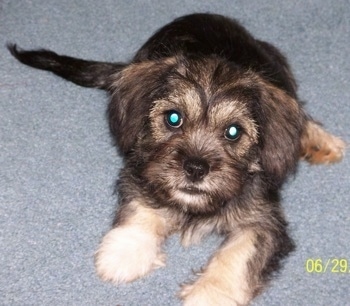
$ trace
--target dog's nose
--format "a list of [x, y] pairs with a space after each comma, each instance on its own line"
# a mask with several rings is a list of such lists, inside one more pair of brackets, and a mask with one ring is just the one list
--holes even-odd
[[192, 159], [187, 159], [184, 163], [183, 167], [185, 171], [187, 178], [193, 182], [196, 182], [201, 180], [208, 174], [209, 170], [209, 164], [204, 160], [196, 158], [190, 158]]

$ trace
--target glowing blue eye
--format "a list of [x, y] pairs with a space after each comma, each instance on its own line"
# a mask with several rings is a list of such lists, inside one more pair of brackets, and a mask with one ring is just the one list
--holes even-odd
[[171, 110], [166, 113], [166, 121], [171, 127], [178, 128], [182, 125], [183, 121], [182, 117], [180, 113], [174, 110]]
[[228, 126], [225, 131], [225, 138], [229, 140], [236, 140], [240, 137], [242, 129], [241, 128], [241, 127], [235, 124], [231, 124], [233, 125]]

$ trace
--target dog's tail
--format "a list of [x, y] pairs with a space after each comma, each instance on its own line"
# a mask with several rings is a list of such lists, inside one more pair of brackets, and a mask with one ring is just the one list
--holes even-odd
[[122, 63], [111, 63], [91, 61], [84, 60], [66, 56], [62, 56], [48, 50], [43, 49], [27, 51], [19, 49], [15, 44], [8, 44], [7, 47], [13, 56], [22, 63], [35, 68], [50, 71], [61, 77], [66, 79], [78, 85], [86, 87], [91, 87], [108, 90], [112, 81], [110, 77], [121, 70], [126, 65]]

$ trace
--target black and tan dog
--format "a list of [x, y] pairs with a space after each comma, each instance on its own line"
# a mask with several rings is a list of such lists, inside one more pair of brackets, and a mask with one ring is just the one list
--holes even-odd
[[225, 236], [225, 240], [193, 282], [185, 284], [179, 294], [185, 305], [246, 305], [265, 288], [274, 273], [280, 266], [281, 260], [293, 250], [294, 245], [287, 232], [287, 225], [280, 204], [279, 190], [288, 177], [295, 172], [300, 158], [312, 163], [332, 163], [341, 160], [345, 147], [343, 141], [329, 134], [306, 114], [297, 96], [295, 81], [286, 60], [274, 46], [255, 39], [235, 21], [218, 15], [195, 14], [177, 19], [159, 30], [141, 48], [130, 63], [106, 63], [87, 61], [59, 55], [47, 50], [23, 51], [12, 45], [8, 46], [13, 55], [21, 62], [33, 67], [50, 71], [79, 85], [103, 89], [109, 92], [111, 98], [108, 110], [111, 131], [125, 163], [118, 182], [119, 206], [112, 228], [105, 236], [96, 254], [96, 271], [102, 279], [116, 284], [132, 281], [165, 264], [162, 244], [171, 233], [180, 232], [184, 246], [197, 241], [210, 232]]

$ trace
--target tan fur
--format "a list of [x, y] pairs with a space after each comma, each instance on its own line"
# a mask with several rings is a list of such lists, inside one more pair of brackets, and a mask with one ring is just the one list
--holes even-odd
[[241, 101], [231, 101], [227, 100], [215, 105], [210, 110], [208, 115], [209, 119], [209, 124], [211, 124], [213, 128], [220, 126], [228, 126], [233, 123], [237, 123], [242, 126], [245, 132], [241, 139], [239, 148], [236, 151], [237, 156], [242, 156], [248, 151], [252, 144], [257, 143], [258, 139], [258, 133], [256, 123], [251, 119], [246, 107]]
[[184, 306], [198, 306], [196, 305], [207, 306], [218, 305], [223, 306], [246, 305], [252, 297], [252, 293], [250, 290], [248, 280], [248, 270], [247, 263], [253, 256], [256, 251], [255, 245], [256, 237], [253, 231], [245, 230], [228, 239], [225, 243], [214, 255], [209, 262], [207, 266], [200, 275], [199, 279], [192, 284], [184, 285], [179, 296], [184, 300]]
[[[104, 236], [95, 257], [96, 273], [104, 280], [115, 284], [132, 281], [165, 264], [165, 256], [162, 250], [162, 244], [168, 235], [178, 231], [185, 246], [199, 241], [205, 236], [212, 233], [220, 234], [225, 240], [193, 283], [184, 285], [180, 294], [185, 306], [231, 306], [246, 305], [266, 287], [295, 246], [288, 233], [288, 226], [280, 201], [280, 192], [283, 185], [296, 170], [300, 157], [313, 164], [339, 162], [344, 155], [345, 143], [340, 139], [328, 133], [306, 114], [296, 92], [296, 83], [287, 61], [277, 48], [268, 43], [255, 39], [236, 21], [219, 15], [205, 14], [195, 14], [181, 17], [159, 30], [143, 45], [129, 63], [108, 63], [75, 59], [46, 50], [22, 51], [14, 45], [8, 46], [11, 53], [23, 63], [41, 69], [49, 70], [77, 84], [107, 90], [111, 97], [108, 109], [109, 126], [117, 146], [124, 159], [117, 186], [120, 204], [111, 230]], [[234, 135], [226, 133], [236, 127]], [[173, 122], [174, 111], [178, 118]]]
[[301, 139], [301, 158], [304, 159], [311, 164], [328, 164], [335, 163], [341, 161], [345, 153], [345, 149], [346, 145], [343, 140], [325, 131], [321, 126], [316, 123], [312, 121], [308, 121], [304, 132]]
[[[263, 280], [262, 272], [266, 266], [273, 265], [273, 256], [276, 248], [283, 249], [284, 238], [287, 245], [290, 243], [280, 227], [283, 222], [282, 213], [275, 215], [277, 208], [261, 200], [260, 196], [252, 197], [243, 209], [234, 207], [225, 215], [214, 213], [220, 211], [220, 201], [230, 200], [241, 193], [242, 183], [241, 178], [249, 171], [254, 174], [264, 171], [271, 177], [284, 177], [289, 165], [298, 161], [298, 152], [302, 149], [302, 157], [312, 163], [328, 163], [340, 160], [344, 153], [344, 143], [339, 139], [327, 133], [317, 124], [308, 120], [296, 100], [283, 91], [250, 72], [240, 76], [234, 81], [226, 83], [213, 99], [209, 83], [217, 60], [208, 60], [206, 68], [198, 71], [197, 80], [203, 88], [202, 92], [189, 81], [174, 77], [171, 81], [175, 89], [167, 96], [154, 100], [147, 116], [149, 120], [148, 142], [143, 143], [147, 152], [150, 146], [158, 147], [142, 170], [142, 177], [167, 193], [168, 198], [164, 199], [162, 208], [153, 208], [148, 198], [139, 198], [122, 206], [123, 217], [118, 220], [116, 227], [106, 234], [96, 254], [96, 271], [103, 280], [115, 283], [130, 282], [165, 264], [165, 256], [161, 249], [162, 243], [170, 233], [180, 232], [183, 246], [198, 242], [205, 236], [213, 232], [226, 233], [225, 242], [212, 257], [195, 282], [183, 286], [179, 295], [185, 306], [246, 305], [262, 290], [269, 280]], [[263, 131], [254, 119], [248, 106], [250, 101], [240, 90], [260, 85], [263, 112], [267, 119]], [[201, 180], [194, 183], [189, 182], [184, 171], [184, 159], [195, 156], [205, 159], [210, 163], [210, 172]], [[156, 65], [146, 63], [133, 66], [124, 72], [124, 77], [119, 82], [119, 86], [129, 78], [136, 78], [135, 74], [142, 73], [150, 69], [156, 74], [164, 63]], [[243, 174], [236, 168], [259, 144], [259, 140], [266, 135], [262, 154], [251, 160]], [[182, 128], [175, 130], [168, 127], [165, 121], [165, 115], [171, 109], [181, 113], [183, 120]], [[244, 131], [236, 145], [224, 138], [224, 130], [232, 124], [238, 124]], [[226, 92], [234, 89], [238, 94], [227, 97]], [[185, 190], [190, 187], [200, 191], [192, 193]], [[276, 242], [278, 234], [282, 236], [283, 242]], [[204, 213], [215, 214], [210, 218], [206, 218]], [[185, 70], [178, 68], [179, 74], [185, 74]], [[259, 244], [263, 247], [259, 252], [255, 247]], [[206, 98], [215, 101], [208, 105]], [[192, 220], [186, 218], [194, 212]], [[212, 202], [213, 196], [221, 196]], [[178, 206], [173, 210], [173, 202]], [[288, 253], [292, 246], [287, 246]]]

